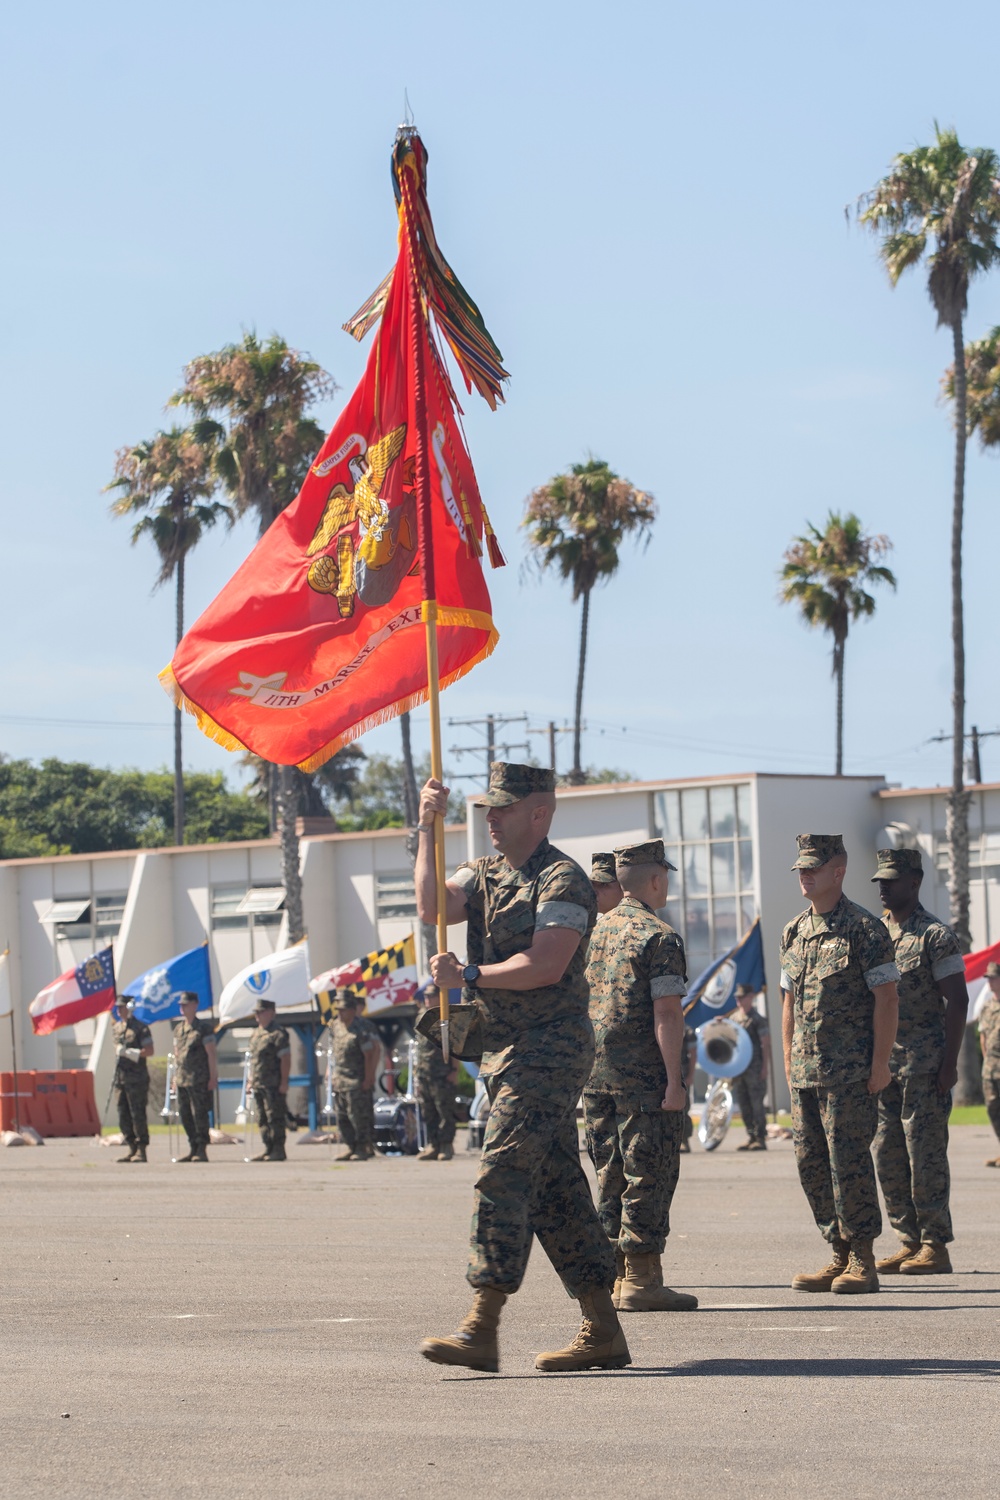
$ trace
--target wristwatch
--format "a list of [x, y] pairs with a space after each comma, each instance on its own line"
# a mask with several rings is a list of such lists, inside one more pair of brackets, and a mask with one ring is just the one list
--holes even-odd
[[469, 964], [462, 969], [462, 976], [464, 984], [471, 987], [475, 986], [480, 978], [481, 970], [479, 965], [473, 964]]

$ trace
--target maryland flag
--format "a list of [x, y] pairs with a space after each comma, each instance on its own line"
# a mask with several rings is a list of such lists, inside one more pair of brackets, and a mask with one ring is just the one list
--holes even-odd
[[492, 651], [498, 638], [481, 563], [484, 537], [494, 566], [503, 564], [457, 422], [458, 404], [429, 316], [449, 345], [470, 390], [475, 386], [494, 409], [507, 373], [478, 312], [438, 249], [426, 196], [426, 151], [413, 128], [402, 128], [393, 151], [393, 175], [399, 215], [399, 250], [394, 269], [345, 328], [359, 339], [381, 319], [363, 378], [328, 437], [295, 501], [274, 522], [233, 578], [185, 635], [160, 680], [175, 699], [192, 713], [205, 733], [229, 749], [247, 748], [268, 761], [313, 771], [351, 739], [428, 698], [426, 621], [436, 622], [440, 686], [456, 681]]
[[357, 995], [367, 1010], [373, 1012], [412, 1000], [418, 986], [414, 935], [410, 935], [387, 948], [370, 953], [364, 957], [330, 970], [310, 982], [310, 987], [316, 995], [320, 1012], [327, 1023], [333, 1018], [333, 991], [337, 988], [347, 988]]

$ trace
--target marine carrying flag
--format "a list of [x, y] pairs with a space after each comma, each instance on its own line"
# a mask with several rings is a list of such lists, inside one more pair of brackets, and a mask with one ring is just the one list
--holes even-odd
[[[364, 376], [322, 447], [295, 501], [273, 523], [240, 569], [185, 635], [160, 680], [209, 736], [230, 749], [248, 748], [267, 761], [314, 771], [347, 742], [428, 698], [424, 599], [436, 599], [440, 686], [456, 681], [492, 651], [498, 639], [481, 564], [484, 532], [494, 566], [502, 564], [457, 420], [458, 403], [428, 321], [431, 312], [468, 382], [495, 404], [505, 372], [479, 314], [437, 248], [426, 197], [426, 156], [415, 132], [401, 133], [392, 163], [401, 226], [394, 270], [347, 327], [359, 337], [381, 317]], [[418, 517], [416, 473], [418, 445], [429, 480], [429, 504]], [[433, 578], [433, 594], [421, 586]]]
[[692, 984], [684, 1000], [685, 1024], [694, 1029], [711, 1020], [728, 1014], [736, 1008], [735, 990], [742, 984], [758, 992], [765, 988], [764, 954], [759, 916], [741, 942], [707, 967]]
[[110, 946], [85, 959], [42, 990], [29, 1005], [29, 1014], [34, 1033], [40, 1035], [100, 1014], [110, 1009], [116, 998], [113, 951]]
[[412, 1000], [417, 991], [418, 981], [414, 934], [407, 937], [388, 947], [327, 971], [310, 982], [310, 988], [316, 995], [320, 1012], [327, 1023], [334, 1015], [332, 991], [338, 988], [347, 988], [357, 995], [370, 1013]]
[[133, 1017], [146, 1024], [174, 1018], [180, 1015], [180, 996], [182, 992], [196, 992], [199, 1000], [198, 1011], [209, 1010], [212, 1004], [212, 992], [208, 946], [204, 943], [196, 948], [186, 951], [147, 971], [125, 987], [121, 992], [134, 1000]]

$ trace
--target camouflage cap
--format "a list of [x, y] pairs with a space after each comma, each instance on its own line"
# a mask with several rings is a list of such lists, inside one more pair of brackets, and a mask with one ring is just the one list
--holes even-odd
[[792, 870], [818, 868], [837, 856], [846, 856], [846, 851], [841, 834], [800, 834], [795, 837], [800, 852]]
[[639, 865], [659, 864], [669, 870], [677, 870], [675, 866], [666, 858], [662, 839], [654, 839], [635, 845], [618, 847], [614, 851], [617, 872]]
[[993, 978], [1000, 977], [1000, 963], [994, 961], [990, 961], [987, 966], [985, 973], [985, 978]]
[[534, 793], [553, 793], [555, 788], [555, 773], [553, 769], [495, 761], [490, 766], [489, 788], [486, 793], [475, 800], [474, 805], [482, 807], [503, 807], [510, 806]]
[[335, 1008], [348, 1007], [358, 1009], [362, 1003], [356, 992], [348, 987], [337, 987], [332, 993], [332, 1003]]
[[907, 873], [923, 873], [921, 854], [920, 849], [879, 849], [877, 853], [877, 870], [871, 878], [872, 882], [895, 879]]
[[592, 855], [592, 863], [591, 880], [593, 884], [611, 884], [617, 881], [615, 854], [608, 852], [599, 852]]

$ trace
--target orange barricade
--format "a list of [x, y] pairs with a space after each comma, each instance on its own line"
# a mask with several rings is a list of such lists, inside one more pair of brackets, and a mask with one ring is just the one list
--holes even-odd
[[19, 1070], [17, 1074], [17, 1100], [14, 1096], [14, 1073], [0, 1073], [0, 1129], [14, 1129], [16, 1117], [22, 1126], [31, 1125], [42, 1137], [61, 1137], [100, 1134], [100, 1123], [95, 1100], [93, 1074], [87, 1070], [65, 1070], [54, 1072]]

